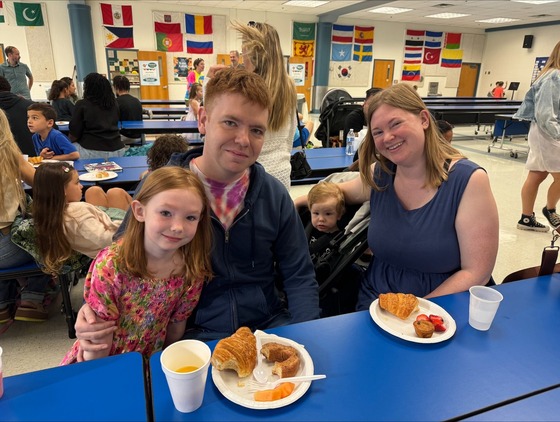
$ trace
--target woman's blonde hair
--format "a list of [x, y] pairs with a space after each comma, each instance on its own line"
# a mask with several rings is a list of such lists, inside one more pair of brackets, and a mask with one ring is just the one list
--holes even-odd
[[232, 26], [240, 33], [245, 55], [249, 58], [254, 67], [254, 72], [264, 78], [272, 99], [272, 109], [269, 115], [269, 130], [276, 131], [283, 127], [289, 120], [294, 118], [297, 101], [295, 85], [285, 69], [279, 36], [274, 27], [265, 23], [253, 23], [249, 26], [236, 22]]
[[560, 40], [555, 46], [552, 51], [545, 65], [542, 70], [537, 79], [544, 75], [546, 73], [550, 70], [555, 69], [559, 69], [560, 71]]
[[22, 153], [15, 141], [7, 118], [3, 110], [0, 109], [0, 197], [2, 204], [0, 207], [0, 221], [8, 222], [8, 218], [7, 211], [5, 207], [7, 191], [9, 185], [12, 190], [15, 186], [17, 196], [17, 200], [22, 211], [25, 212], [26, 208], [26, 199], [21, 180], [20, 162]]
[[439, 187], [443, 181], [447, 180], [448, 172], [445, 168], [445, 160], [456, 160], [464, 157], [460, 152], [447, 143], [439, 131], [434, 119], [428, 111], [426, 106], [415, 89], [404, 82], [391, 86], [379, 92], [368, 102], [367, 119], [368, 130], [365, 138], [359, 148], [359, 164], [360, 174], [363, 182], [374, 189], [379, 190], [383, 188], [378, 186], [375, 181], [371, 169], [372, 164], [378, 162], [384, 172], [390, 173], [388, 165], [392, 162], [378, 152], [375, 145], [371, 131], [371, 118], [380, 106], [386, 105], [406, 111], [418, 116], [422, 111], [427, 111], [429, 116], [429, 126], [424, 130], [425, 138], [424, 150], [426, 157], [426, 166], [427, 174], [425, 186], [432, 187]]
[[[179, 189], [189, 190], [200, 198], [203, 206], [196, 233], [191, 242], [178, 249], [183, 258], [184, 266], [177, 275], [183, 275], [189, 284], [198, 279], [204, 278], [208, 280], [212, 278], [211, 261], [210, 256], [212, 237], [210, 216], [207, 198], [203, 185], [194, 173], [181, 167], [173, 166], [166, 166], [153, 171], [148, 175], [135, 199], [145, 206], [155, 195], [168, 190]], [[123, 272], [133, 276], [142, 277], [153, 277], [147, 267], [147, 262], [144, 237], [145, 227], [144, 223], [131, 216], [125, 230], [117, 257], [117, 264]]]

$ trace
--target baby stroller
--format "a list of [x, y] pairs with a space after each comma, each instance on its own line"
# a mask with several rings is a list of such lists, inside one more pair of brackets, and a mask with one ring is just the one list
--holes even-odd
[[[346, 206], [346, 211], [339, 222], [339, 226], [342, 230], [325, 245], [322, 253], [314, 258], [313, 262], [319, 289], [320, 306], [322, 310], [321, 317], [338, 315], [355, 311], [359, 287], [364, 269], [363, 267], [355, 263], [368, 248], [367, 235], [370, 218], [369, 201], [363, 204]], [[312, 228], [311, 221], [311, 214], [307, 208], [299, 213], [304, 225], [308, 241], [310, 237]], [[336, 175], [331, 175], [328, 179], [335, 182]], [[350, 172], [340, 174], [350, 174]]]
[[[325, 95], [321, 103], [319, 121], [319, 125], [315, 133], [315, 137], [322, 142], [323, 147], [329, 147], [339, 142], [339, 132], [344, 129], [344, 122], [347, 115], [354, 110], [359, 109], [361, 111], [364, 98], [352, 98], [350, 94], [343, 89], [331, 89]], [[344, 146], [344, 139], [341, 145]]]

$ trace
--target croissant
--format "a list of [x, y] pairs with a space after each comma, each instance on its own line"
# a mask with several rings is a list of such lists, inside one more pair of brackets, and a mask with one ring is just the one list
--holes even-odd
[[414, 311], [418, 310], [418, 299], [412, 294], [395, 293], [379, 294], [379, 306], [383, 309], [403, 320], [407, 319]]
[[245, 377], [251, 374], [256, 364], [256, 340], [254, 335], [248, 327], [241, 327], [231, 336], [223, 339], [218, 342], [211, 357], [211, 362], [214, 367], [219, 370], [231, 369], [237, 372], [239, 377]]

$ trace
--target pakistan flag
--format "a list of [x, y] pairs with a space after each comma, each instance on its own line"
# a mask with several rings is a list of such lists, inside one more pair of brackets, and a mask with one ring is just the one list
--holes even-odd
[[44, 22], [40, 3], [14, 3], [14, 6], [17, 26], [44, 26]]

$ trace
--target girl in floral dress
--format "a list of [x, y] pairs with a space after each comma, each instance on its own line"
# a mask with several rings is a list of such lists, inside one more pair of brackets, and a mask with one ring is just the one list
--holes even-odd
[[[85, 281], [84, 298], [101, 319], [117, 321], [115, 332], [96, 342], [107, 346], [103, 350], [83, 353], [83, 360], [89, 360], [131, 351], [141, 352], [147, 359], [153, 353], [178, 340], [183, 336], [187, 319], [197, 305], [204, 281], [211, 278], [210, 252], [211, 240], [210, 216], [203, 186], [197, 177], [188, 170], [178, 167], [163, 167], [149, 174], [131, 205], [132, 215], [121, 240], [102, 250], [92, 264]], [[76, 363], [80, 351], [78, 340], [60, 364]]]

